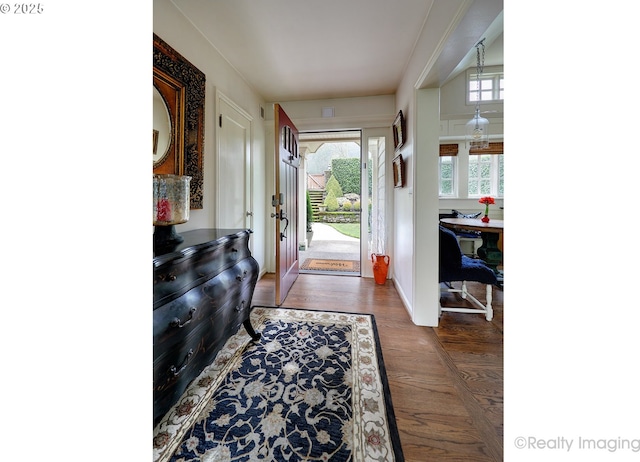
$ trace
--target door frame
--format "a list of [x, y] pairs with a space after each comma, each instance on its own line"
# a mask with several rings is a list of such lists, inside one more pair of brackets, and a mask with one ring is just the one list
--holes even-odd
[[[377, 191], [372, 191], [372, 196], [377, 199], [379, 190], [384, 194], [382, 201], [384, 208], [384, 243], [385, 253], [389, 255], [389, 246], [390, 238], [389, 233], [392, 216], [392, 204], [390, 191], [392, 192], [390, 177], [390, 168], [391, 162], [389, 154], [392, 145], [392, 133], [390, 127], [386, 128], [365, 128], [361, 129], [361, 163], [362, 161], [361, 193], [362, 203], [368, 204], [369, 198], [367, 185], [368, 177], [368, 170], [372, 170], [372, 174], [378, 173], [377, 177], [380, 177], [380, 169], [383, 169], [381, 179], [383, 183], [382, 186], [375, 180], [373, 186], [378, 186]], [[371, 261], [371, 253], [374, 251], [369, 246], [367, 223], [367, 219], [361, 219], [361, 277], [373, 278], [373, 271]], [[373, 137], [385, 137], [384, 164], [368, 165], [368, 140]], [[372, 215], [377, 216], [373, 211], [374, 207], [378, 210], [377, 203], [372, 206]]]

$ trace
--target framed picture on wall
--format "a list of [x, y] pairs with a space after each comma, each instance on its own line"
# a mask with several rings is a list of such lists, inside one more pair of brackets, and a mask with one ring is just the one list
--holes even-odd
[[393, 126], [394, 147], [396, 152], [404, 145], [405, 137], [405, 122], [402, 111], [399, 112], [394, 121]]
[[394, 158], [393, 163], [393, 170], [394, 188], [400, 188], [404, 187], [405, 182], [404, 181], [405, 174], [404, 173], [404, 164], [403, 159], [401, 154], [400, 154]]

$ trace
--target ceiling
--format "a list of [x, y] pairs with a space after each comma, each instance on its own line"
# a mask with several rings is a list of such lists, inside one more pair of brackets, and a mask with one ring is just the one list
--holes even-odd
[[[270, 102], [322, 99], [395, 94], [412, 56], [418, 49], [418, 40], [427, 24], [448, 24], [457, 19], [434, 7], [435, 2], [448, 2], [452, 0], [324, 0], [320, 1], [304, 0], [171, 0], [175, 5], [232, 66], [241, 74], [252, 88]], [[483, 2], [496, 4], [496, 0], [461, 0], [461, 4], [469, 10], [457, 29], [465, 29], [467, 34], [453, 33], [442, 49], [440, 61], [449, 61], [437, 77], [440, 81], [475, 64], [475, 42], [485, 30], [487, 18], [474, 20], [471, 13], [482, 12]], [[486, 53], [485, 65], [502, 64], [502, 24], [501, 15], [498, 26], [493, 25], [490, 40], [496, 43], [496, 53]], [[473, 30], [476, 23], [482, 30]], [[500, 11], [503, 3], [499, 0]]]

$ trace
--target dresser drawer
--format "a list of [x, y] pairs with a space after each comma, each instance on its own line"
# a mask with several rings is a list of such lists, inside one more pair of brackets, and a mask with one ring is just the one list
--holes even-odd
[[215, 310], [211, 316], [203, 320], [188, 334], [181, 337], [181, 341], [168, 348], [166, 344], [162, 346], [161, 352], [154, 344], [154, 361], [153, 372], [154, 394], [154, 424], [168, 411], [171, 405], [175, 403], [193, 380], [214, 360], [216, 355], [230, 336], [236, 333], [243, 321], [248, 318], [253, 287], [245, 287], [243, 292], [228, 300], [226, 304]]
[[216, 284], [203, 284], [203, 290], [205, 295], [210, 298], [217, 301], [218, 305], [226, 304], [227, 300], [234, 297], [242, 288], [257, 281], [258, 271], [258, 266], [256, 261], [251, 257], [243, 260], [234, 266], [228, 269], [219, 275], [219, 279]]
[[207, 281], [203, 284], [192, 289], [180, 297], [158, 308], [154, 312], [153, 340], [154, 348], [154, 359], [181, 340], [202, 323], [218, 316], [217, 311], [231, 299], [235, 299], [242, 289], [242, 284], [237, 278], [238, 270], [228, 269], [214, 278]]
[[230, 320], [227, 325], [226, 332], [230, 335], [235, 334], [245, 320], [249, 319], [251, 305], [251, 301], [253, 296], [254, 288], [253, 286], [244, 286], [240, 297], [232, 304], [233, 312], [232, 310]]
[[239, 291], [242, 293], [237, 298], [233, 308], [237, 319], [234, 326], [237, 330], [238, 325], [243, 321], [249, 317], [249, 311], [255, 287], [257, 282], [259, 270], [257, 262], [253, 258], [249, 258], [232, 268], [237, 283], [240, 286]]
[[233, 236], [227, 239], [220, 240], [210, 245], [202, 244], [197, 250], [189, 249], [183, 252], [165, 256], [154, 261], [154, 308], [180, 296], [190, 289], [250, 256], [248, 245], [248, 233], [240, 236]]
[[188, 335], [182, 338], [182, 342], [167, 350], [154, 360], [153, 367], [154, 423], [166, 413], [172, 404], [176, 402], [192, 380], [197, 377], [208, 363], [208, 345], [210, 339], [206, 331], [209, 326], [202, 324]]

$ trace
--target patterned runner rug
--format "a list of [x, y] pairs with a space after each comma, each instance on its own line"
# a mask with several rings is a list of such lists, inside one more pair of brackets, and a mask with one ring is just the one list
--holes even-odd
[[178, 402], [154, 429], [154, 461], [261, 461], [404, 461], [403, 457], [375, 323], [373, 315], [279, 308], [255, 307], [251, 313], [252, 325], [263, 335], [259, 341], [253, 343], [243, 328], [227, 342], [214, 361], [190, 386]]

